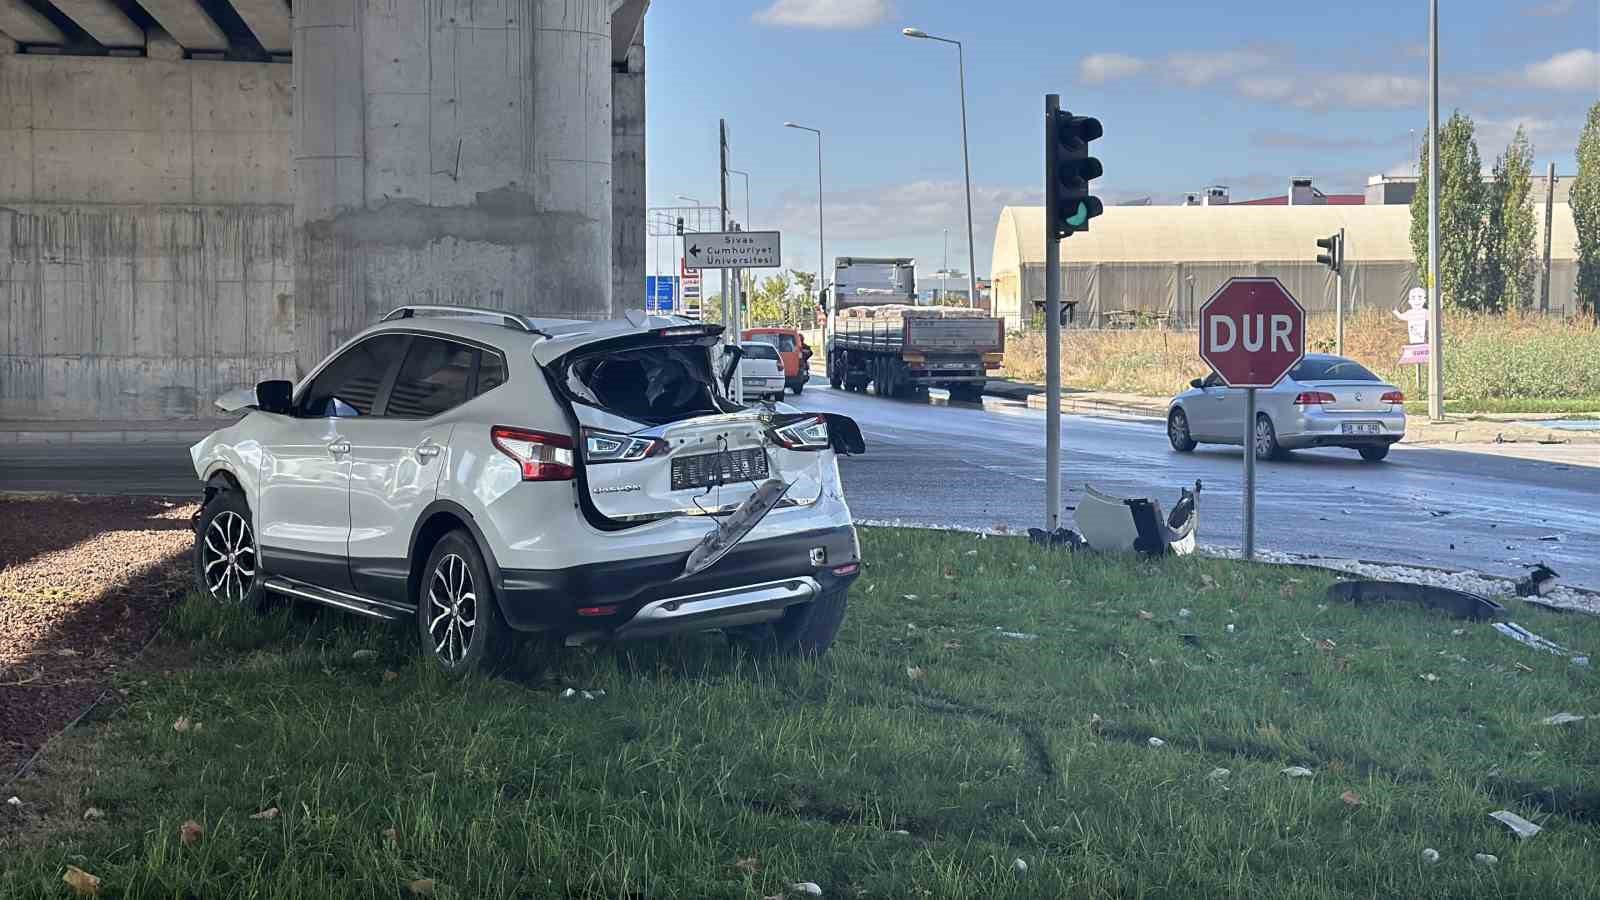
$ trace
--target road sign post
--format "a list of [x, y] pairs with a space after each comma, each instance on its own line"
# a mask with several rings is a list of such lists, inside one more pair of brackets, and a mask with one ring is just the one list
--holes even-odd
[[1305, 311], [1276, 278], [1231, 278], [1200, 308], [1200, 355], [1228, 387], [1246, 390], [1245, 416], [1242, 425], [1244, 466], [1242, 551], [1246, 561], [1254, 558], [1255, 459], [1259, 443], [1270, 434], [1259, 427], [1256, 390], [1273, 387], [1305, 356]]

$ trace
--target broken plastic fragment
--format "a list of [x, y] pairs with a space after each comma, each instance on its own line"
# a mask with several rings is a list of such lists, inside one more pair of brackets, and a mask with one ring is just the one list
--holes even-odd
[[1432, 848], [1424, 848], [1421, 854], [1422, 860], [1428, 864], [1436, 864], [1440, 860], [1440, 855], [1436, 849]]
[[1555, 655], [1565, 657], [1569, 655], [1570, 651], [1564, 647], [1526, 630], [1514, 622], [1508, 623], [1494, 623], [1492, 627], [1502, 634], [1525, 645], [1546, 651]]
[[1424, 607], [1441, 611], [1456, 618], [1480, 621], [1498, 618], [1506, 611], [1501, 605], [1478, 595], [1441, 587], [1404, 582], [1382, 581], [1346, 581], [1333, 584], [1326, 590], [1326, 600], [1348, 602], [1359, 606], [1378, 603], [1413, 603]]
[[1178, 503], [1169, 516], [1164, 516], [1159, 501], [1152, 498], [1122, 498], [1100, 492], [1090, 485], [1085, 484], [1085, 496], [1075, 512], [1075, 521], [1089, 547], [1102, 552], [1139, 552], [1152, 556], [1193, 554], [1196, 545], [1198, 519], [1197, 502], [1202, 483], [1196, 481], [1194, 490], [1183, 489]]
[[1583, 721], [1585, 720], [1585, 716], [1562, 712], [1553, 715], [1541, 720], [1541, 724], [1548, 725], [1559, 725]]
[[1212, 770], [1207, 776], [1207, 780], [1214, 781], [1220, 781], [1226, 779], [1231, 773], [1230, 769], [1218, 767]]
[[816, 897], [824, 896], [822, 890], [816, 883], [810, 882], [792, 883], [789, 887], [790, 892], [801, 896]]
[[1508, 810], [1500, 810], [1489, 814], [1494, 819], [1505, 825], [1515, 833], [1519, 839], [1525, 840], [1536, 835], [1542, 830], [1541, 826], [1535, 824]]
[[1499, 860], [1497, 856], [1491, 854], [1481, 853], [1475, 853], [1473, 857], [1474, 862], [1480, 865], [1487, 866], [1493, 866], [1498, 864]]
[[1311, 770], [1307, 768], [1299, 766], [1291, 766], [1280, 769], [1280, 773], [1291, 778], [1300, 778], [1313, 777], [1315, 773]]
[[1516, 592], [1518, 596], [1525, 597], [1543, 596], [1555, 588], [1559, 574], [1541, 562], [1529, 567], [1529, 573], [1521, 579], [1516, 582]]
[[1021, 876], [1026, 875], [1028, 871], [1028, 865], [1022, 858], [1015, 858], [1012, 864], [1012, 870], [1016, 875]]
[[1165, 746], [1165, 741], [1157, 737], [1153, 737], [1148, 738], [1148, 745], [1153, 748], [1159, 748]]

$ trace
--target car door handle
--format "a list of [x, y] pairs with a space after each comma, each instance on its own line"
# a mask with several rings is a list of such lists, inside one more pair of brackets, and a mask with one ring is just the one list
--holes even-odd
[[336, 456], [347, 454], [351, 451], [352, 446], [348, 440], [340, 439], [328, 444], [327, 447], [330, 453]]
[[419, 459], [425, 461], [430, 460], [438, 456], [442, 450], [440, 446], [430, 440], [428, 440], [416, 447], [414, 451]]

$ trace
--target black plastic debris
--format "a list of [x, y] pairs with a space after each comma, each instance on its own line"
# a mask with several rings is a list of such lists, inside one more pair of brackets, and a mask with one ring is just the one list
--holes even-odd
[[1036, 528], [1029, 528], [1028, 533], [1029, 540], [1033, 544], [1051, 549], [1066, 549], [1074, 551], [1087, 548], [1088, 544], [1081, 535], [1069, 528], [1062, 527], [1050, 532]]
[[1455, 618], [1482, 621], [1498, 618], [1505, 613], [1504, 607], [1493, 601], [1475, 594], [1442, 587], [1402, 582], [1374, 581], [1345, 581], [1336, 583], [1328, 588], [1325, 596], [1327, 600], [1351, 603], [1358, 606], [1373, 604], [1412, 604], [1439, 611]]
[[1524, 577], [1516, 582], [1516, 592], [1519, 597], [1541, 597], [1553, 590], [1560, 574], [1541, 562], [1529, 567], [1529, 573]]

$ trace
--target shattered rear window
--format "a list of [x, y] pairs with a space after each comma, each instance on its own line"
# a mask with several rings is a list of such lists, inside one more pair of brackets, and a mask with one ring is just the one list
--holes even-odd
[[658, 423], [722, 412], [718, 404], [707, 350], [698, 344], [636, 348], [577, 356], [566, 364], [563, 384], [571, 399], [636, 421]]

